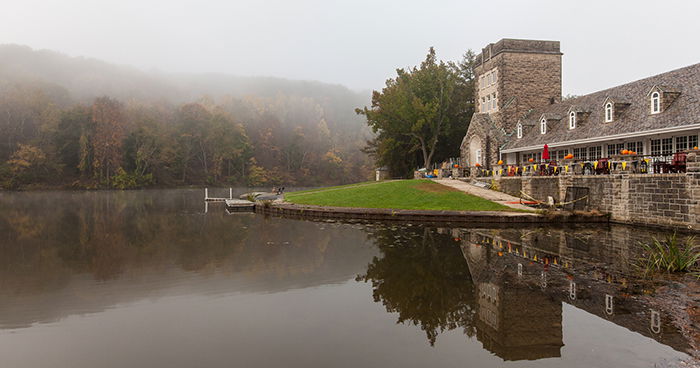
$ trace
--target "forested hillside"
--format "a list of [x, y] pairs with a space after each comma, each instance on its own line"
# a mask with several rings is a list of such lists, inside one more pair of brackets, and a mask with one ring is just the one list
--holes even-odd
[[90, 59], [69, 57], [52, 51], [36, 51], [24, 46], [0, 45], [0, 186], [9, 189], [50, 186], [84, 188], [110, 187], [121, 188], [199, 184], [264, 185], [310, 185], [333, 184], [366, 180], [371, 174], [371, 162], [361, 150], [371, 135], [362, 118], [355, 115], [354, 108], [367, 104], [368, 94], [354, 92], [342, 86], [274, 78], [239, 77], [215, 74], [196, 75], [152, 73]]

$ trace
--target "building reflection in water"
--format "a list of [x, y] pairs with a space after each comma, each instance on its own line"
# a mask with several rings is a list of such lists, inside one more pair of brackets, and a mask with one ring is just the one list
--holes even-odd
[[[147, 192], [111, 193], [51, 193], [13, 194], [0, 200], [0, 329], [20, 328], [63, 320], [66, 316], [98, 313], [123, 304], [159, 295], [206, 293], [225, 295], [241, 291], [265, 293], [344, 282], [351, 278], [372, 284], [372, 299], [398, 315], [398, 322], [420, 327], [431, 346], [445, 331], [460, 331], [469, 339], [479, 340], [485, 348], [507, 361], [561, 356], [564, 345], [562, 303], [566, 303], [684, 352], [690, 345], [672, 325], [665, 311], [650, 294], [654, 288], [634, 277], [632, 261], [640, 255], [637, 243], [661, 235], [630, 227], [597, 225], [593, 228], [434, 228], [423, 226], [325, 224], [248, 215], [226, 216], [221, 208], [203, 216], [200, 192], [162, 191], [156, 197]], [[47, 211], [45, 203], [66, 204]]]
[[470, 337], [475, 336], [486, 349], [505, 360], [530, 360], [560, 356], [563, 345], [562, 303], [566, 303], [658, 341], [679, 351], [689, 351], [690, 345], [670, 323], [665, 323], [662, 309], [650, 294], [654, 287], [635, 276], [634, 260], [640, 256], [638, 242], [658, 235], [623, 226], [603, 228], [475, 229], [403, 229], [399, 237], [390, 229], [374, 231], [373, 237], [384, 257], [376, 257], [368, 267], [368, 272], [357, 279], [373, 283], [375, 301], [383, 303], [389, 312], [399, 313], [399, 322], [411, 322], [425, 331], [430, 343], [434, 344], [440, 332], [460, 328]]

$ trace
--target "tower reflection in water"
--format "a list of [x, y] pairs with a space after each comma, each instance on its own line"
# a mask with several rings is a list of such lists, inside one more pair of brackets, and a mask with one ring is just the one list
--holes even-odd
[[656, 235], [628, 227], [612, 226], [602, 230], [585, 228], [493, 229], [408, 228], [398, 233], [390, 229], [374, 231], [372, 236], [384, 256], [374, 258], [366, 273], [357, 279], [372, 282], [375, 301], [382, 303], [388, 311], [398, 313], [400, 322], [415, 324], [425, 331], [430, 344], [434, 344], [440, 332], [460, 328], [468, 336], [477, 338], [486, 349], [505, 360], [530, 360], [560, 356], [563, 345], [562, 303], [566, 303], [658, 341], [679, 351], [689, 351], [690, 345], [670, 323], [664, 323], [664, 312], [652, 295], [653, 287], [636, 276], [633, 263], [640, 254], [638, 242]]

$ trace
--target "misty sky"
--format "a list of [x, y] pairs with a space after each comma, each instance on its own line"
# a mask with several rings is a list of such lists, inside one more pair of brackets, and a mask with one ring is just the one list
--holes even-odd
[[56, 50], [72, 56], [88, 56], [111, 62], [167, 72], [222, 72], [240, 75], [266, 75], [343, 84], [357, 90], [382, 88], [385, 78], [394, 76], [394, 68], [419, 64], [430, 46], [435, 46], [440, 59], [455, 60], [469, 48], [477, 50], [502, 38], [527, 38], [560, 40], [563, 53], [564, 94], [584, 94], [680, 67], [700, 62], [700, 1], [641, 0], [637, 1], [477, 1], [261, 0], [256, 1], [214, 0], [1, 0], [0, 23], [0, 43], [24, 44], [34, 48]]

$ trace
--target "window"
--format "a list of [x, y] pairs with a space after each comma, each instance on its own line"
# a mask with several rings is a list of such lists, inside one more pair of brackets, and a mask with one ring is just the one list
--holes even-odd
[[497, 83], [497, 71], [494, 71], [493, 74], [493, 82], [494, 84]]
[[610, 102], [608, 102], [605, 106], [605, 122], [612, 122], [613, 120], [613, 104]]
[[676, 151], [682, 151], [694, 148], [694, 147], [698, 146], [698, 136], [696, 135], [693, 135], [689, 136], [684, 136], [676, 137]]
[[686, 136], [678, 136], [680, 137], [676, 137], [676, 152], [681, 151], [687, 150], [688, 148], [688, 137]]
[[569, 115], [569, 129], [575, 129], [576, 127], [576, 113], [572, 111]]
[[620, 154], [620, 151], [624, 149], [624, 143], [611, 143], [613, 144], [608, 144], [608, 157], [612, 157], [612, 156]]
[[492, 95], [492, 109], [495, 110], [497, 109], [497, 101], [496, 94], [495, 91]]
[[475, 152], [476, 156], [476, 163], [480, 164], [481, 166], [482, 162], [482, 153], [481, 149], [477, 149]]
[[661, 140], [659, 139], [652, 139], [651, 142], [651, 155], [656, 156], [657, 156], [661, 154]]
[[644, 149], [643, 146], [643, 142], [639, 141], [637, 142], [627, 142], [626, 145], [626, 149], [629, 150], [633, 151], [639, 154], [643, 154]]
[[671, 138], [663, 138], [661, 143], [662, 153], [664, 155], [668, 155], [672, 154], [673, 139]]
[[563, 160], [566, 155], [568, 155], [568, 149], [564, 149], [556, 151], [556, 156], [553, 155], [552, 157], [556, 157], [556, 159], [561, 160]]
[[518, 123], [516, 128], [517, 132], [517, 138], [522, 138], [523, 134], [523, 128], [521, 123]]
[[482, 113], [486, 111], [486, 98], [484, 97], [482, 97], [481, 110]]
[[547, 122], [545, 118], [543, 118], [540, 123], [540, 126], [541, 134], [546, 134], [547, 130]]
[[574, 148], [573, 150], [573, 154], [575, 159], [583, 160], [587, 159], [586, 153], [587, 151], [585, 147], [582, 147], [578, 148]]
[[529, 159], [533, 159], [533, 162], [541, 162], [542, 160], [542, 153], [540, 152], [538, 153], [526, 153], [522, 155], [522, 162], [526, 164], [529, 163]]
[[491, 110], [491, 96], [490, 94], [486, 96], [486, 110], [489, 111]]
[[660, 94], [657, 92], [653, 92], [651, 96], [651, 114], [655, 114], [660, 112]]
[[588, 159], [591, 160], [596, 160], [602, 157], [602, 146], [595, 146], [593, 147], [589, 147], [588, 150]]

